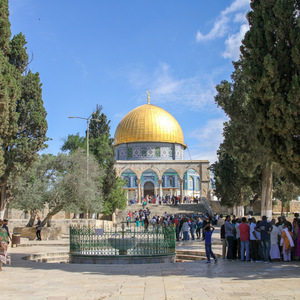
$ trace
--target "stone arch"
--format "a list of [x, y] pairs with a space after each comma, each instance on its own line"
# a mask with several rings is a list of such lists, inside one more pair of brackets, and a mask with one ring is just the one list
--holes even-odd
[[130, 168], [125, 168], [120, 175], [121, 178], [125, 180], [128, 179], [129, 183], [130, 184], [123, 187], [130, 188], [136, 188], [137, 186], [136, 182], [137, 178], [137, 176], [135, 172]]
[[193, 197], [195, 200], [195, 197], [201, 198], [201, 194], [200, 189], [201, 188], [197, 189], [197, 182], [199, 182], [199, 186], [201, 186], [201, 178], [198, 170], [195, 169], [190, 166], [188, 166], [189, 168], [185, 171], [184, 176], [184, 184], [185, 196], [189, 197]]
[[165, 188], [179, 188], [179, 183], [177, 179], [176, 181], [177, 177], [180, 181], [180, 177], [177, 171], [172, 168], [170, 168], [166, 170], [165, 171], [162, 175], [162, 186]]
[[194, 171], [199, 175], [201, 181], [201, 171], [199, 167], [198, 165], [198, 167], [190, 165], [186, 167], [183, 169], [183, 174], [187, 173], [189, 170], [193, 170]]
[[[149, 168], [147, 169], [142, 173], [141, 180], [142, 178], [144, 183], [148, 181], [152, 182], [156, 188], [157, 187], [158, 187], [157, 183], [157, 179], [159, 179], [158, 174], [152, 169]], [[146, 172], [147, 172], [149, 173], [148, 176]], [[150, 174], [153, 173], [155, 174], [155, 175], [154, 175]], [[155, 178], [156, 174], [157, 178]]]
[[160, 177], [161, 179], [164, 174], [165, 173], [169, 170], [172, 170], [178, 174], [179, 179], [183, 179], [183, 175], [181, 170], [173, 165], [169, 165], [171, 166], [161, 168], [161, 173], [160, 171], [161, 175]]

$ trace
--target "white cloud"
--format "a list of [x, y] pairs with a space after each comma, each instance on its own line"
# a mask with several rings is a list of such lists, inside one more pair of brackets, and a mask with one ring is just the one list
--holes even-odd
[[[173, 76], [169, 65], [165, 63], [161, 63], [152, 74], [147, 74], [137, 70], [127, 73], [128, 79], [135, 89], [139, 89], [147, 87], [151, 90], [151, 100], [154, 99], [156, 104], [162, 103], [166, 104], [169, 103], [188, 106], [190, 110], [208, 107], [211, 105], [215, 108], [214, 99], [216, 92], [215, 88], [216, 84], [212, 79], [212, 75], [207, 75], [200, 78], [198, 77], [193, 77], [178, 79]], [[141, 99], [145, 100], [145, 92], [142, 93]], [[139, 76], [134, 75], [139, 73]]]
[[250, 1], [251, 0], [234, 0], [232, 4], [223, 11], [222, 10], [221, 15], [227, 15], [234, 12], [241, 10], [249, 9]]
[[236, 60], [239, 58], [240, 52], [240, 48], [241, 42], [244, 37], [245, 33], [248, 31], [249, 27], [249, 25], [248, 24], [244, 24], [240, 27], [240, 31], [238, 33], [230, 35], [226, 40], [225, 43], [225, 50], [222, 55], [223, 55], [224, 58], [229, 58], [235, 60]]
[[213, 39], [217, 37], [221, 37], [225, 35], [227, 28], [227, 24], [229, 20], [227, 17], [222, 17], [222, 18], [218, 20], [215, 22], [213, 27], [209, 33], [205, 35], [198, 31], [196, 37], [197, 42], [203, 41], [205, 40], [209, 40]]
[[208, 120], [206, 124], [201, 128], [195, 130], [189, 134], [189, 137], [193, 138], [198, 142], [193, 146], [189, 148], [190, 153], [192, 159], [209, 159], [210, 163], [214, 163], [217, 159], [217, 151], [220, 145], [223, 141], [223, 123], [229, 120], [225, 117], [220, 118]]
[[196, 37], [196, 41], [199, 42], [210, 40], [221, 37], [223, 37], [228, 34], [229, 30], [232, 30], [232, 26], [230, 26], [230, 22], [245, 22], [245, 13], [249, 10], [250, 0], [234, 0], [232, 4], [220, 13], [214, 24], [212, 29], [206, 34], [204, 34], [200, 31], [197, 32]]
[[184, 103], [185, 105], [190, 106], [191, 109], [197, 109], [202, 108], [209, 105], [210, 103], [214, 103], [215, 89], [215, 83], [208, 78], [205, 79], [196, 77], [187, 78], [181, 79], [177, 79], [173, 78], [170, 71], [170, 67], [164, 64], [155, 73], [155, 75], [151, 84], [153, 89], [151, 89], [153, 97], [158, 101], [164, 103], [177, 103], [181, 105]]
[[236, 23], [244, 23], [246, 20], [246, 14], [244, 13], [239, 13], [235, 15], [233, 21]]

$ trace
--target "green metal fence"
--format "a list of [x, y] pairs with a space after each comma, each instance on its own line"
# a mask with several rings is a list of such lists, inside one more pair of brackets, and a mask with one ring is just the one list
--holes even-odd
[[134, 256], [135, 255], [143, 256], [156, 255], [166, 255], [175, 253], [175, 231], [173, 227], [169, 227], [157, 229], [150, 229], [146, 230], [143, 228], [133, 228], [129, 229], [124, 227], [123, 224], [122, 228], [100, 229], [92, 227], [80, 226], [82, 227], [70, 227], [70, 254], [107, 256], [128, 255]]

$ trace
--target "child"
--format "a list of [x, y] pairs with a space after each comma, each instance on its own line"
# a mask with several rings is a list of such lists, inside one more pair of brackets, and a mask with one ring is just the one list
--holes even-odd
[[205, 247], [207, 259], [207, 262], [205, 263], [210, 263], [210, 256], [212, 256], [215, 262], [216, 263], [217, 263], [217, 259], [212, 251], [211, 246], [211, 238], [214, 231], [214, 226], [213, 228], [209, 222], [206, 227], [204, 229]]

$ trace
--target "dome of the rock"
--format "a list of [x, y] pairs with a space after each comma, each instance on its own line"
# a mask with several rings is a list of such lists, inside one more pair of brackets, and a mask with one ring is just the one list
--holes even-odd
[[127, 143], [144, 142], [152, 142], [169, 143], [180, 144], [185, 148], [183, 132], [177, 120], [169, 113], [160, 107], [150, 104], [145, 104], [134, 109], [127, 114], [120, 122], [116, 130], [114, 138], [114, 146]]

